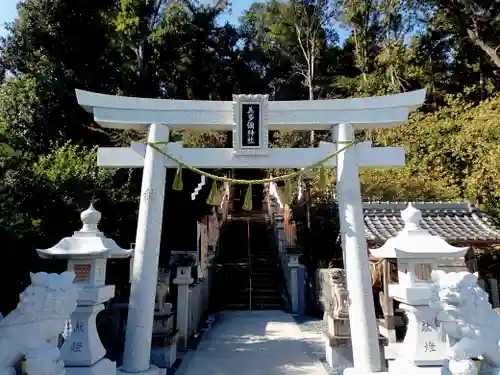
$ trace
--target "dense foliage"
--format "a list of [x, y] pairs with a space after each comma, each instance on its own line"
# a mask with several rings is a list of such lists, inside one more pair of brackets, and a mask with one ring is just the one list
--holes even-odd
[[[428, 99], [424, 109], [406, 126], [396, 130], [383, 130], [362, 135], [381, 145], [404, 145], [408, 151], [408, 166], [400, 170], [368, 170], [362, 172], [363, 189], [367, 198], [380, 200], [403, 199], [477, 199], [496, 214], [500, 206], [499, 169], [500, 162], [498, 96], [500, 60], [498, 53], [500, 9], [500, 0], [420, 0], [410, 1], [376, 0], [273, 0], [253, 3], [240, 19], [239, 25], [219, 24], [220, 15], [230, 10], [226, 0], [199, 3], [194, 0], [24, 0], [19, 3], [17, 19], [8, 26], [8, 36], [0, 41], [0, 239], [6, 264], [15, 267], [22, 261], [29, 264], [21, 269], [37, 269], [34, 248], [50, 246], [79, 227], [78, 213], [94, 198], [103, 214], [102, 229], [127, 247], [134, 239], [141, 171], [96, 169], [95, 146], [126, 144], [145, 136], [134, 132], [118, 132], [100, 128], [77, 103], [74, 92], [75, 88], [104, 93], [159, 98], [230, 100], [233, 93], [268, 93], [272, 100], [320, 99], [387, 94], [427, 87]], [[221, 147], [230, 141], [229, 135], [211, 132], [206, 134], [188, 133], [174, 135], [191, 145]], [[328, 137], [320, 132], [314, 134], [276, 134], [273, 138], [277, 146], [308, 146]], [[11, 279], [7, 276], [17, 290], [27, 274]], [[348, 30], [347, 40], [339, 40], [339, 26]]]

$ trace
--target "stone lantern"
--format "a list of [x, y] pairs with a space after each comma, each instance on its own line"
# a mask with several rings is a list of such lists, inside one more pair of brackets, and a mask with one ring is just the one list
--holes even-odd
[[82, 287], [79, 293], [78, 306], [71, 317], [72, 329], [71, 336], [63, 345], [61, 349], [61, 356], [64, 361], [67, 374], [81, 375], [88, 374], [96, 375], [116, 373], [116, 363], [104, 358], [106, 352], [98, 336], [96, 324], [96, 315], [104, 309], [104, 304], [114, 296], [115, 290], [114, 285], [105, 285], [106, 267], [107, 258], [128, 258], [133, 250], [126, 250], [119, 247], [114, 240], [108, 238], [97, 228], [102, 215], [91, 204], [89, 208], [81, 213], [81, 219], [83, 223], [81, 230], [74, 232], [73, 236], [64, 238], [52, 248], [46, 249], [36, 249], [41, 258], [68, 259], [67, 269], [76, 273], [74, 283]]
[[369, 250], [375, 258], [392, 258], [397, 260], [398, 276], [398, 284], [389, 284], [389, 296], [400, 302], [400, 307], [405, 311], [408, 318], [407, 332], [403, 343], [393, 350], [397, 353], [397, 360], [389, 360], [389, 373], [402, 373], [409, 371], [417, 371], [424, 366], [426, 373], [439, 373], [447, 354], [448, 346], [440, 331], [436, 317], [436, 312], [429, 307], [432, 283], [431, 272], [437, 269], [442, 259], [459, 259], [464, 257], [469, 248], [452, 246], [439, 236], [434, 236], [420, 226], [421, 212], [410, 203], [406, 209], [401, 212], [401, 216], [404, 222], [404, 228], [394, 237], [390, 239], [380, 248]]

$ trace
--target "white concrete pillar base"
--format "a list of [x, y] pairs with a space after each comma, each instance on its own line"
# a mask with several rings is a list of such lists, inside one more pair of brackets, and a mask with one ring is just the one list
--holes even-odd
[[[354, 368], [347, 368], [343, 371], [342, 375], [398, 375], [396, 374], [392, 374], [388, 372], [372, 372], [368, 370], [362, 370]], [[403, 374], [406, 375], [411, 375], [409, 374]]]
[[[324, 339], [325, 347], [325, 351], [326, 361], [328, 365], [333, 371], [334, 374], [341, 374], [346, 368], [350, 368], [353, 364], [352, 345], [346, 345], [332, 346], [330, 338], [325, 336]], [[345, 340], [348, 341], [348, 339]]]
[[353, 368], [347, 368], [343, 371], [343, 375], [410, 375], [441, 375], [446, 374], [442, 366], [425, 366], [419, 367], [412, 364], [406, 360], [402, 359], [398, 359], [389, 361], [389, 371], [379, 372], [372, 372], [368, 370], [359, 369]]
[[116, 373], [116, 362], [113, 362], [106, 358], [103, 358], [91, 366], [81, 367], [80, 366], [76, 367], [65, 367], [66, 375], [108, 375]]
[[390, 360], [388, 364], [389, 374], [394, 375], [398, 374], [411, 375], [440, 375], [448, 373], [448, 370], [444, 369], [443, 366], [423, 366], [419, 367], [411, 363], [407, 360], [402, 358], [399, 358], [395, 360]]
[[119, 375], [132, 375], [130, 374], [139, 375], [161, 375], [165, 373], [165, 369], [161, 369], [153, 365], [150, 365], [150, 366], [147, 370], [139, 372], [132, 372], [134, 373], [126, 372], [122, 371], [121, 368], [117, 369], [116, 374]]
[[[411, 364], [418, 366], [435, 366], [440, 367], [445, 363], [445, 359], [448, 354], [449, 346], [447, 342], [443, 339], [442, 332], [435, 324], [436, 311], [427, 306], [414, 306], [401, 302], [399, 307], [405, 311], [408, 319], [407, 329], [404, 340], [399, 348], [398, 359], [405, 360]], [[425, 351], [427, 341], [435, 344], [432, 352]]]
[[73, 328], [69, 339], [65, 341], [60, 350], [65, 366], [74, 366], [79, 368], [96, 364], [104, 358], [106, 354], [106, 350], [102, 344], [97, 331], [96, 320], [97, 314], [104, 309], [104, 304], [100, 303], [95, 305], [78, 305], [71, 317], [71, 323]]
[[[393, 374], [389, 372], [385, 371], [381, 372], [373, 372], [366, 370], [360, 370], [350, 367], [352, 368], [346, 368], [342, 374], [343, 375], [401, 375], [399, 374]], [[406, 375], [412, 375], [410, 374], [403, 374]]]

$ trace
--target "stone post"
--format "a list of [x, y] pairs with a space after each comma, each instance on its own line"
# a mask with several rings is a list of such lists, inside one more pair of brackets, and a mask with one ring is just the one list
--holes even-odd
[[205, 307], [205, 311], [209, 309], [210, 303], [211, 293], [213, 273], [213, 264], [215, 256], [215, 254], [210, 252], [207, 256], [207, 269], [206, 286]]
[[276, 213], [278, 214], [274, 214], [274, 233], [277, 244], [278, 251], [282, 269], [285, 277], [285, 284], [288, 291], [289, 295], [291, 295], [290, 272], [288, 265], [288, 260], [285, 248], [285, 242], [284, 219], [283, 214]]
[[[337, 155], [337, 185], [340, 227], [346, 274], [347, 286], [350, 298], [349, 316], [350, 321], [354, 368], [345, 370], [343, 374], [365, 374], [381, 371], [381, 363], [378, 334], [374, 309], [374, 303], [371, 286], [367, 245], [365, 237], [365, 229], [363, 217], [359, 175], [356, 151], [355, 145]], [[352, 124], [338, 124], [338, 148], [345, 147], [346, 143], [354, 140], [354, 130]], [[333, 137], [336, 129], [332, 129]]]
[[294, 252], [295, 249], [291, 248], [287, 248], [288, 258], [289, 287], [292, 309], [292, 314], [304, 314], [305, 310], [305, 273], [306, 269], [304, 265], [300, 264], [299, 261], [300, 253]]
[[284, 219], [283, 214], [275, 214], [275, 237], [277, 241], [279, 255], [280, 261], [281, 259], [282, 264], [281, 264], [283, 271], [287, 273], [287, 284], [289, 281], [288, 263], [287, 261], [285, 245], [285, 232]]
[[[131, 285], [123, 365], [120, 371], [130, 373], [147, 372], [153, 374], [157, 373], [158, 369], [150, 366], [150, 360], [156, 289], [164, 202], [166, 173], [165, 156], [147, 145], [145, 155], [139, 209], [134, 255], [133, 278]], [[151, 124], [149, 130], [148, 141], [169, 141], [169, 127], [159, 124]]]
[[283, 214], [276, 214], [275, 217], [277, 236], [277, 238], [280, 252], [284, 251], [283, 250], [283, 246], [285, 238], [284, 223], [284, 219]]
[[190, 314], [189, 309], [189, 304], [190, 284], [192, 284], [194, 280], [191, 276], [191, 265], [187, 266], [178, 266], [176, 277], [173, 281], [174, 284], [178, 286], [177, 307], [177, 329], [179, 332], [179, 340], [178, 344], [181, 349], [186, 348], [189, 336], [189, 318]]

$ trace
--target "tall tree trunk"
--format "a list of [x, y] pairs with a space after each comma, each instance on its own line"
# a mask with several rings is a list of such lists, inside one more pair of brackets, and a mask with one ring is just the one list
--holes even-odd
[[[313, 81], [311, 71], [311, 67], [309, 67], [309, 75], [308, 79], [309, 87], [308, 86], [309, 92], [309, 100], [314, 100], [314, 92]], [[310, 143], [311, 147], [313, 147], [315, 143], [315, 132], [313, 129], [310, 133]]]
[[434, 65], [431, 52], [430, 54], [429, 52], [429, 61], [428, 61], [431, 74], [430, 75], [431, 90], [433, 105], [434, 109], [438, 108], [437, 107], [437, 103], [436, 98], [437, 100], [436, 89], [435, 76], [434, 69]]

